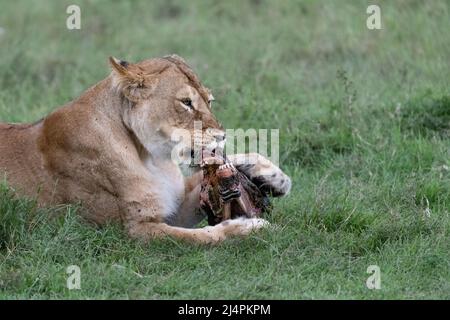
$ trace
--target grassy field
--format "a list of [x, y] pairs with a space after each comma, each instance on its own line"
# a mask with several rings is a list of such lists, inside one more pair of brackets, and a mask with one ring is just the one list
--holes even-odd
[[[217, 116], [227, 128], [280, 128], [281, 167], [293, 178], [293, 190], [289, 197], [277, 200], [270, 221], [278, 227], [276, 231], [267, 230], [245, 239], [234, 239], [216, 247], [190, 245], [172, 240], [156, 241], [147, 245], [130, 241], [118, 226], [96, 229], [81, 222], [74, 207], [37, 209], [32, 200], [14, 199], [4, 182], [0, 188], [0, 298], [128, 298], [173, 299], [181, 298], [368, 299], [450, 298], [450, 20], [449, 1], [377, 1], [381, 8], [382, 30], [368, 30], [366, 25], [368, 1], [65, 1], [2, 1], [0, 8], [0, 122], [35, 121], [108, 75], [107, 56], [112, 55], [132, 61], [173, 53], [185, 57], [216, 96]], [[81, 8], [81, 30], [66, 30], [66, 6], [77, 3]], [[77, 264], [81, 269], [81, 290], [68, 290], [66, 286], [66, 267]], [[368, 265], [379, 265], [381, 272], [381, 290], [369, 290], [366, 286]], [[61, 211], [60, 219], [49, 220], [47, 215]]]

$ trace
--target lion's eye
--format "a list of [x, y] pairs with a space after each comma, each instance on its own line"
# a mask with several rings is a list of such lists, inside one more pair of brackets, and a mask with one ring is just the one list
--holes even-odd
[[193, 108], [192, 101], [191, 99], [187, 98], [186, 98], [182, 100], [182, 103], [186, 106], [190, 108]]

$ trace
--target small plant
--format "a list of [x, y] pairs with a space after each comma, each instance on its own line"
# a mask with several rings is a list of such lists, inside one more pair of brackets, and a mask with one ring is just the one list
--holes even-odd
[[353, 81], [350, 80], [346, 70], [340, 69], [337, 72], [337, 78], [341, 83], [344, 89], [344, 95], [341, 102], [341, 106], [345, 111], [344, 115], [346, 115], [347, 120], [352, 121], [354, 114], [354, 103], [357, 97], [357, 90], [355, 89]]
[[400, 121], [402, 130], [418, 135], [429, 136], [450, 137], [450, 97], [449, 95], [436, 98], [427, 96], [416, 99], [407, 104], [406, 107], [402, 108], [400, 112]]

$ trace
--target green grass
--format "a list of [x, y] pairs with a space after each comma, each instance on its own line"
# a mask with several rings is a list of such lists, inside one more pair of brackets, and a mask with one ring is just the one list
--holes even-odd
[[[276, 231], [265, 231], [244, 239], [234, 239], [216, 247], [191, 245], [167, 239], [146, 244], [130, 241], [118, 226], [96, 229], [80, 221], [74, 207], [39, 209], [31, 200], [15, 199], [3, 183], [0, 190], [0, 298], [273, 298], [287, 299], [308, 298], [369, 299], [450, 298], [450, 36], [448, 32], [450, 13], [449, 1], [380, 1], [383, 29], [372, 31], [366, 28], [366, 1], [150, 1], [18, 1], [1, 3], [0, 24], [4, 31], [0, 37], [0, 120], [10, 122], [34, 121], [78, 95], [86, 88], [108, 75], [107, 56], [112, 55], [132, 61], [172, 53], [185, 57], [215, 94], [217, 115], [227, 128], [280, 128], [281, 166], [294, 178], [291, 196], [276, 201], [270, 221], [279, 227]], [[79, 3], [82, 13], [82, 30], [73, 32], [65, 29], [66, 5]], [[81, 290], [67, 290], [65, 268], [73, 264], [81, 267]], [[366, 289], [367, 267], [374, 264], [381, 268], [381, 290]], [[48, 219], [59, 212], [57, 219]]]

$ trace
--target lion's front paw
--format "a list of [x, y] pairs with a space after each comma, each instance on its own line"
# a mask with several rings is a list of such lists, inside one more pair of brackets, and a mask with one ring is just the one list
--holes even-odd
[[274, 172], [270, 174], [266, 174], [256, 175], [250, 179], [260, 188], [260, 189], [269, 194], [275, 197], [279, 197], [287, 195], [290, 192], [292, 183], [290, 178], [285, 174], [278, 168], [276, 167], [277, 170], [273, 170]]
[[263, 219], [257, 218], [253, 218], [249, 219], [245, 218], [239, 218], [231, 220], [227, 220], [217, 225], [217, 227], [221, 228], [225, 236], [244, 236], [249, 234], [253, 231], [257, 231], [258, 230], [270, 226], [269, 222]]
[[263, 191], [275, 197], [278, 197], [286, 195], [290, 192], [292, 183], [290, 177], [285, 174], [280, 168], [267, 159], [262, 156], [258, 155], [256, 163], [244, 165], [243, 169], [246, 175]]
[[271, 194], [275, 197], [278, 197], [286, 195], [290, 192], [292, 183], [290, 178], [277, 166], [263, 156], [256, 153], [250, 153], [248, 154], [242, 154], [230, 155], [229, 158], [237, 169], [243, 173], [264, 192]]

